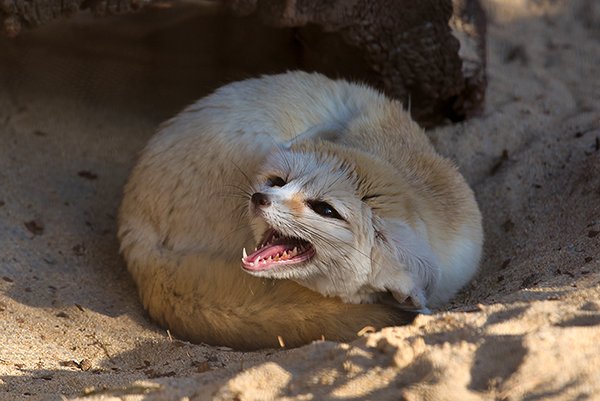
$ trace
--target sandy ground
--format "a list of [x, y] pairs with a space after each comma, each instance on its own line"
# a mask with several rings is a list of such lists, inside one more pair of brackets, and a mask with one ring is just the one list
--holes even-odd
[[[181, 44], [197, 26], [194, 12], [169, 11], [94, 21], [84, 17], [49, 25], [11, 40], [0, 39], [0, 400], [40, 399], [123, 400], [329, 400], [600, 400], [600, 3], [594, 0], [562, 1], [486, 0], [489, 15], [489, 85], [484, 115], [463, 123], [434, 130], [429, 134], [440, 151], [456, 160], [477, 194], [485, 220], [486, 243], [481, 275], [444, 311], [420, 317], [410, 326], [385, 329], [348, 344], [320, 342], [298, 349], [245, 353], [179, 341], [147, 320], [118, 252], [115, 217], [123, 185], [139, 151], [160, 121], [227, 80], [253, 74], [253, 65], [230, 63], [237, 58], [223, 49], [207, 27], [190, 46]], [[152, 30], [143, 24], [149, 19], [154, 21]]]

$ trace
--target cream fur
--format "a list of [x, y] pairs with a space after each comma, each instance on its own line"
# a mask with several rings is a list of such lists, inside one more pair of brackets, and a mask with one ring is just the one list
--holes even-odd
[[[275, 347], [279, 335], [291, 347], [322, 337], [347, 341], [366, 325], [380, 327], [405, 321], [408, 317], [400, 309], [424, 310], [429, 306], [438, 306], [449, 300], [476, 273], [483, 240], [480, 214], [472, 192], [451, 162], [436, 154], [425, 135], [396, 101], [392, 101], [370, 88], [313, 74], [294, 72], [233, 83], [198, 101], [161, 127], [141, 155], [126, 186], [120, 213], [119, 236], [124, 257], [150, 315], [179, 335], [192, 340], [243, 348]], [[316, 256], [302, 267], [279, 268], [250, 274], [239, 267], [243, 247], [253, 249], [269, 225], [286, 235], [300, 237], [315, 245]], [[305, 203], [315, 198], [328, 201], [345, 220], [318, 216]], [[259, 212], [248, 201], [253, 192], [267, 193], [274, 205]], [[274, 176], [286, 178], [285, 187], [267, 186], [268, 178]]]

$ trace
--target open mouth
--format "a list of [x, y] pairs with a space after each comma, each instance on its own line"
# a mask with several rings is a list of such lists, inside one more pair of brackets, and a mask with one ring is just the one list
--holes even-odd
[[253, 253], [246, 255], [245, 248], [243, 252], [242, 265], [244, 269], [252, 271], [259, 271], [268, 270], [278, 266], [297, 264], [307, 261], [313, 257], [315, 253], [314, 247], [309, 243], [301, 239], [290, 237], [285, 237], [273, 229], [268, 229], [261, 243]]

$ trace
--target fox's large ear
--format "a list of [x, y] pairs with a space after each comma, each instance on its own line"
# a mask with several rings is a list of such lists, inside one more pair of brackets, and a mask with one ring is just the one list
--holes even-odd
[[376, 236], [371, 256], [374, 271], [373, 284], [376, 288], [390, 292], [398, 303], [399, 307], [403, 309], [422, 312], [430, 312], [427, 308], [428, 297], [435, 286], [440, 274], [439, 267], [434, 253], [425, 238], [407, 224], [399, 219], [384, 219], [376, 218], [375, 224]]

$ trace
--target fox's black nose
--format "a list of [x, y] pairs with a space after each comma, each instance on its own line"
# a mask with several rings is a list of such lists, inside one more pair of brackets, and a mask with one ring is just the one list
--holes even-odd
[[258, 207], [266, 207], [271, 205], [271, 203], [272, 203], [267, 194], [257, 192], [252, 195], [251, 200], [254, 205]]

